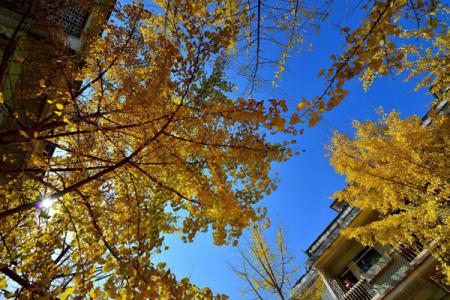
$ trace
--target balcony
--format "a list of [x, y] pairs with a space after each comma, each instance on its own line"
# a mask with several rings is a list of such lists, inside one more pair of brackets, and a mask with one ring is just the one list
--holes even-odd
[[334, 279], [328, 281], [330, 284], [335, 296], [339, 300], [371, 300], [376, 294], [376, 292], [371, 284], [365, 279], [361, 279], [345, 292], [344, 288]]
[[368, 300], [372, 299], [375, 295], [375, 291], [370, 283], [368, 283], [366, 279], [361, 279], [342, 296], [343, 297], [338, 299], [341, 300]]

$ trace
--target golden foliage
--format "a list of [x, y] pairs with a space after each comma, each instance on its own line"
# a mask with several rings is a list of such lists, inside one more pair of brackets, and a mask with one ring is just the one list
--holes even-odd
[[240, 250], [242, 267], [233, 266], [233, 270], [237, 276], [246, 283], [248, 289], [242, 292], [246, 295], [252, 295], [258, 299], [266, 299], [267, 297], [281, 299], [289, 299], [290, 290], [292, 286], [292, 281], [298, 273], [298, 268], [293, 266], [294, 258], [289, 252], [286, 245], [284, 229], [279, 225], [276, 232], [276, 241], [272, 246], [264, 236], [262, 227], [267, 227], [260, 224], [252, 229], [251, 238], [245, 248]]
[[450, 71], [449, 40], [448, 18], [450, 11], [448, 5], [441, 1], [423, 0], [399, 1], [386, 0], [382, 1], [361, 1], [362, 9], [366, 12], [359, 25], [352, 29], [347, 27], [341, 29], [341, 33], [345, 35], [346, 47], [342, 55], [332, 55], [333, 64], [327, 69], [322, 70], [318, 76], [325, 76], [327, 84], [323, 93], [310, 101], [309, 112], [311, 118], [317, 118], [326, 110], [331, 110], [347, 96], [348, 92], [343, 85], [353, 79], [359, 77], [363, 84], [364, 90], [368, 89], [376, 77], [391, 76], [405, 74], [405, 80], [418, 79], [417, 89], [425, 87], [440, 100], [449, 98], [449, 89], [450, 83], [448, 75]]
[[321, 300], [322, 298], [325, 286], [324, 282], [321, 277], [317, 277], [316, 281], [308, 288], [306, 289], [300, 293], [295, 293], [297, 294], [292, 295], [291, 299], [298, 300]]
[[332, 196], [362, 209], [378, 211], [380, 219], [366, 225], [347, 229], [343, 232], [369, 246], [378, 243], [392, 245], [397, 248], [408, 245], [413, 246], [418, 242], [425, 246], [440, 262], [447, 273], [450, 267], [449, 261], [450, 229], [449, 199], [450, 195], [450, 121], [448, 117], [435, 117], [429, 126], [421, 126], [421, 120], [416, 115], [402, 120], [396, 111], [384, 116], [377, 122], [353, 123], [356, 130], [354, 138], [336, 133], [329, 148], [331, 152], [330, 163], [339, 174], [345, 175], [348, 187]]
[[[244, 228], [265, 217], [267, 211], [255, 207], [256, 203], [276, 188], [276, 180], [271, 173], [271, 163], [284, 161], [290, 157], [289, 143], [269, 143], [265, 132], [269, 130], [293, 133], [293, 129], [281, 115], [286, 112], [285, 102], [274, 100], [268, 104], [251, 99], [228, 99], [232, 84], [224, 80], [225, 57], [234, 46], [242, 21], [241, 14], [228, 14], [235, 2], [175, 0], [166, 8], [166, 1], [160, 1], [161, 7], [152, 12], [139, 4], [130, 4], [117, 7], [111, 24], [105, 27], [102, 36], [88, 44], [80, 55], [68, 55], [66, 46], [56, 34], [46, 42], [46, 59], [34, 60], [36, 45], [28, 49], [19, 64], [31, 76], [19, 78], [17, 84], [24, 93], [4, 96], [5, 113], [9, 123], [3, 123], [0, 135], [2, 150], [2, 166], [0, 216], [1, 226], [0, 271], [21, 286], [11, 285], [5, 293], [13, 297], [30, 297], [35, 294], [45, 297], [115, 299], [147, 298], [152, 299], [226, 299], [221, 295], [213, 295], [209, 289], [200, 289], [185, 279], [177, 280], [165, 263], [153, 264], [154, 255], [165, 250], [164, 235], [178, 233], [185, 242], [192, 242], [199, 231], [211, 231], [217, 245], [236, 243]], [[0, 277], [0, 286], [5, 286], [4, 277]]]

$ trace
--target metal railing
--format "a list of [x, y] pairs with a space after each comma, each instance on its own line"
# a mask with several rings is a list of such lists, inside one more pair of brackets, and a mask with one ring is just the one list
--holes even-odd
[[345, 292], [336, 279], [331, 279], [330, 281], [329, 279], [331, 290], [332, 288], [333, 292], [337, 299], [343, 299]]
[[424, 246], [419, 242], [417, 241], [412, 244], [414, 245], [401, 245], [399, 251], [406, 260], [410, 262], [414, 260], [424, 249]]
[[371, 284], [364, 279], [361, 279], [352, 287], [344, 294], [340, 300], [368, 300], [372, 299], [375, 295], [376, 293]]

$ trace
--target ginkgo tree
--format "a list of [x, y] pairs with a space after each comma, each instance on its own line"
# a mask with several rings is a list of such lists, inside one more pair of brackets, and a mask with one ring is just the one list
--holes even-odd
[[[263, 229], [268, 228], [263, 224], [259, 224], [254, 226], [251, 231], [251, 236], [249, 240], [246, 240], [247, 244], [239, 251], [240, 255], [240, 260], [239, 264], [232, 265], [232, 268], [237, 277], [244, 281], [247, 289], [242, 291], [243, 295], [250, 295], [256, 299], [264, 299], [271, 298], [284, 300], [290, 298], [290, 292], [299, 270], [294, 264], [295, 258], [289, 250], [286, 244], [286, 237], [284, 228], [280, 225], [276, 228], [276, 240], [272, 243], [267, 241]], [[297, 296], [292, 299], [302, 299]]]
[[361, 226], [347, 228], [343, 233], [352, 238], [356, 238], [364, 244], [372, 246], [376, 243], [393, 246], [398, 249], [405, 246], [415, 247], [418, 243], [424, 246], [440, 263], [440, 267], [450, 280], [449, 244], [450, 230], [450, 136], [450, 119], [446, 116], [435, 117], [429, 126], [423, 126], [420, 118], [416, 115], [402, 120], [396, 111], [385, 115], [378, 121], [354, 122], [355, 136], [351, 137], [344, 134], [336, 133], [329, 148], [331, 157], [330, 162], [337, 172], [345, 176], [349, 186], [332, 196], [356, 207], [377, 212], [379, 216], [377, 220]]
[[345, 27], [337, 25], [345, 40], [343, 53], [336, 53], [331, 56], [332, 64], [320, 71], [318, 75], [325, 78], [326, 86], [320, 94], [311, 99], [304, 98], [298, 105], [299, 110], [306, 112], [310, 117], [309, 125], [313, 126], [318, 122], [325, 111], [333, 109], [337, 105], [348, 95], [349, 91], [345, 84], [354, 79], [358, 79], [362, 81], [364, 89], [368, 89], [376, 78], [388, 76], [397, 76], [407, 81], [414, 78], [416, 82], [416, 89], [426, 88], [440, 101], [449, 98], [450, 75], [450, 61], [449, 52], [450, 42], [448, 23], [450, 9], [446, 1], [422, 0], [383, 0], [381, 1], [358, 1], [355, 5], [350, 7], [352, 14], [345, 17], [354, 18], [359, 22], [354, 26]]
[[[225, 65], [247, 15], [244, 9], [233, 1], [179, 1], [154, 1], [161, 6], [153, 11], [138, 3], [119, 5], [109, 25], [104, 28], [102, 36], [94, 40], [78, 55], [71, 55], [52, 26], [39, 28], [48, 38], [42, 51], [51, 54], [36, 60], [37, 55], [18, 56], [12, 60], [30, 75], [19, 77], [16, 85], [21, 92], [6, 96], [2, 102], [4, 114], [9, 121], [9, 128], [2, 127], [0, 138], [2, 149], [0, 220], [0, 282], [3, 295], [7, 297], [66, 297], [175, 299], [184, 298], [213, 298], [211, 290], [198, 288], [185, 279], [177, 280], [165, 263], [153, 263], [152, 257], [165, 249], [164, 234], [179, 233], [186, 242], [192, 242], [199, 231], [211, 231], [217, 245], [236, 243], [244, 228], [265, 217], [267, 211], [254, 205], [277, 186], [271, 172], [271, 163], [284, 161], [290, 157], [289, 141], [282, 143], [268, 142], [267, 132], [294, 133], [294, 128], [284, 116], [287, 110], [284, 101], [271, 100], [268, 104], [250, 98], [229, 99], [232, 85], [224, 79]], [[45, 101], [46, 113], [38, 115], [26, 104], [31, 100]]]
[[[304, 42], [303, 25], [327, 15], [322, 11], [308, 8], [301, 1], [280, 1], [275, 6], [272, 1], [156, 0], [146, 6], [137, 2], [126, 4], [118, 3], [110, 23], [102, 28], [102, 35], [87, 36], [81, 53], [75, 54], [68, 50], [62, 27], [54, 21], [64, 14], [64, 4], [75, 1], [29, 1], [25, 15], [13, 30], [11, 41], [20, 40], [23, 32], [31, 32], [32, 41], [7, 59], [2, 59], [0, 70], [9, 86], [0, 97], [2, 109], [0, 139], [2, 160], [0, 193], [3, 199], [0, 203], [0, 286], [4, 296], [25, 297], [35, 294], [44, 297], [90, 296], [94, 298], [211, 298], [211, 291], [198, 289], [186, 279], [177, 280], [164, 263], [154, 264], [151, 259], [155, 253], [164, 250], [164, 234], [180, 233], [185, 241], [192, 242], [199, 231], [211, 231], [217, 244], [236, 244], [242, 230], [265, 216], [266, 211], [254, 205], [277, 187], [271, 172], [271, 162], [287, 160], [291, 154], [288, 143], [272, 143], [267, 138], [269, 132], [296, 133], [295, 124], [302, 121], [298, 114], [287, 115], [287, 105], [283, 100], [260, 101], [250, 98], [229, 99], [234, 85], [226, 80], [225, 71], [242, 47], [251, 51], [252, 80], [263, 62], [262, 53], [265, 39], [281, 47], [280, 71], [290, 50], [298, 48]], [[423, 83], [442, 93], [448, 85], [448, 31], [445, 26], [446, 6], [438, 1], [387, 1], [367, 2], [368, 16], [348, 38], [348, 49], [326, 73], [329, 83], [324, 95], [311, 102], [303, 101], [299, 107], [310, 111], [310, 125], [314, 125], [325, 108], [325, 95], [330, 109], [346, 95], [343, 83], [365, 72], [383, 75], [390, 70], [406, 71], [416, 68], [411, 74], [430, 74]], [[424, 38], [428, 43], [423, 47], [399, 47], [393, 42], [400, 37]], [[412, 17], [421, 26], [407, 31], [397, 23]], [[84, 9], [95, 8], [101, 1], [77, 0]], [[35, 10], [46, 16], [25, 22]], [[47, 24], [48, 8], [53, 2], [52, 21]], [[5, 53], [12, 52], [13, 43], [9, 42]], [[273, 39], [277, 32], [284, 34], [280, 40]], [[21, 77], [14, 75], [19, 69]]]

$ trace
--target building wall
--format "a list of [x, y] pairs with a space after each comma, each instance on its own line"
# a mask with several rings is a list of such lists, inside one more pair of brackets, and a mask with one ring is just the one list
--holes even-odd
[[[321, 299], [360, 299], [355, 297], [359, 297], [362, 293], [366, 293], [375, 300], [401, 300], [405, 299], [426, 300], [450, 300], [446, 298], [450, 296], [443, 287], [436, 284], [430, 279], [430, 275], [434, 273], [436, 269], [436, 261], [426, 250], [416, 253], [415, 259], [409, 261], [404, 255], [399, 252], [395, 251], [392, 247], [377, 245], [374, 248], [381, 256], [368, 270], [364, 271], [353, 261], [364, 247], [360, 244], [356, 242], [347, 240], [347, 243], [342, 240], [326, 251], [321, 258], [320, 263], [319, 272], [321, 278], [325, 278], [325, 288]], [[360, 282], [362, 279], [365, 283], [348, 290], [340, 279], [340, 275], [348, 268]], [[300, 293], [308, 286], [307, 281], [301, 280], [296, 288], [297, 292]], [[350, 292], [353, 296], [347, 296]], [[310, 299], [308, 297], [299, 299]], [[314, 268], [309, 271], [313, 272]]]
[[[96, 1], [95, 7], [88, 16], [87, 12], [80, 13], [80, 9], [72, 9], [62, 14], [61, 26], [54, 26], [42, 16], [55, 15], [55, 11], [39, 9], [32, 10], [24, 17], [23, 11], [30, 5], [31, 1], [0, 1], [0, 35], [5, 41], [0, 44], [2, 48], [0, 61], [3, 61], [0, 80], [0, 88], [3, 104], [0, 111], [0, 133], [32, 127], [49, 116], [54, 109], [55, 103], [62, 94], [75, 91], [79, 86], [70, 72], [76, 73], [80, 66], [82, 50], [86, 45], [100, 34], [101, 26], [107, 18], [115, 1], [111, 0]], [[45, 143], [33, 141], [31, 137], [25, 136], [31, 140], [27, 143], [13, 144], [2, 143], [0, 151], [3, 163], [10, 169], [21, 169], [29, 164], [29, 159], [33, 153], [52, 155], [52, 147]], [[0, 173], [0, 182], [4, 182], [17, 176], [9, 171]], [[2, 58], [6, 52], [11, 52], [8, 57]], [[54, 114], [48, 121], [57, 120]]]

